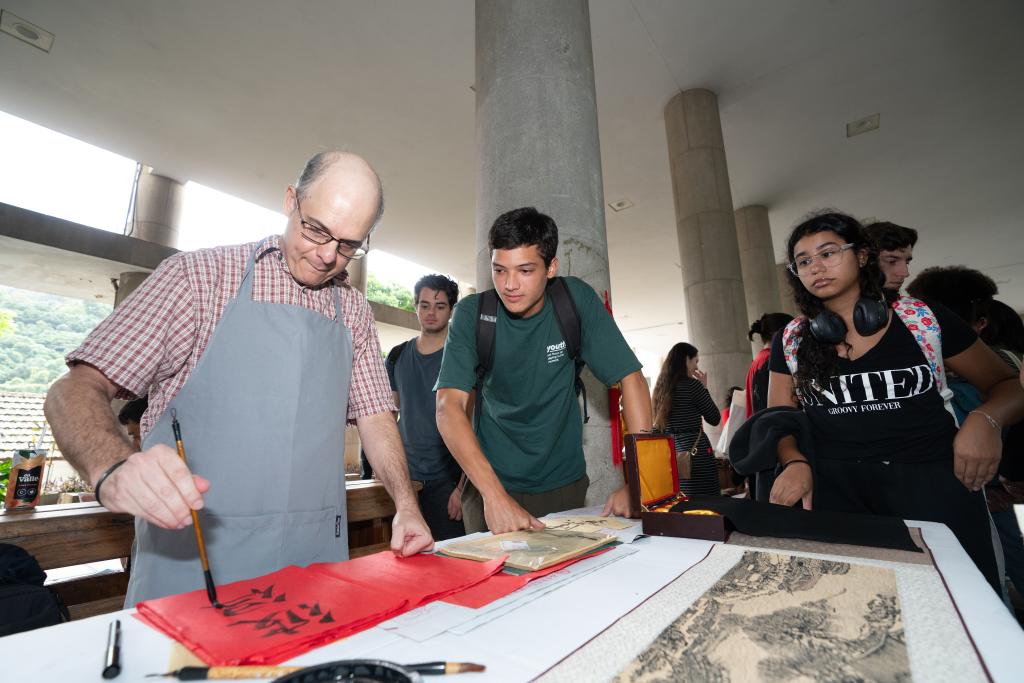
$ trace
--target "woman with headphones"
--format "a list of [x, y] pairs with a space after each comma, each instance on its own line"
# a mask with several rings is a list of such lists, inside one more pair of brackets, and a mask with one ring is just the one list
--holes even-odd
[[[768, 405], [802, 408], [810, 422], [815, 450], [813, 461], [798, 450], [794, 436], [785, 437], [778, 444], [779, 473], [771, 490], [770, 502], [818, 509], [875, 514], [946, 523], [993, 587], [998, 581], [987, 510], [981, 487], [996, 473], [1001, 451], [1001, 428], [1024, 418], [1024, 393], [1012, 373], [963, 321], [945, 308], [883, 290], [884, 278], [861, 225], [854, 218], [840, 213], [822, 213], [800, 223], [788, 238], [789, 281], [801, 314], [772, 342]], [[948, 402], [945, 366], [983, 391], [988, 399], [957, 426]]]

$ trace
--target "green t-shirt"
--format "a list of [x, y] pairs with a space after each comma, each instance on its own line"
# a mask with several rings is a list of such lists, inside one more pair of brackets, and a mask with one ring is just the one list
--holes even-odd
[[[529, 318], [510, 318], [499, 298], [493, 367], [483, 380], [481, 417], [476, 430], [479, 444], [507, 491], [539, 493], [559, 488], [581, 478], [586, 470], [582, 446], [582, 420], [574, 386], [575, 371], [552, 305], [546, 298], [542, 310]], [[579, 314], [581, 325], [581, 356], [596, 378], [609, 386], [642, 367], [593, 289], [578, 278], [566, 277], [566, 283]], [[436, 389], [453, 388], [471, 393], [477, 379], [476, 324], [479, 307], [479, 295], [472, 295], [457, 303], [449, 328]]]

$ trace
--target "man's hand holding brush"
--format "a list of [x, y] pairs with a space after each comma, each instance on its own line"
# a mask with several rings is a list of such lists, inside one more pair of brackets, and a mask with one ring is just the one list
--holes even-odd
[[[100, 489], [100, 502], [110, 511], [129, 513], [165, 529], [180, 529], [192, 524], [191, 511], [203, 509], [203, 495], [210, 487], [209, 481], [198, 475], [192, 474], [173, 448], [163, 444], [157, 444], [141, 452], [134, 452], [102, 481]], [[94, 483], [102, 476], [101, 472], [94, 479]]]

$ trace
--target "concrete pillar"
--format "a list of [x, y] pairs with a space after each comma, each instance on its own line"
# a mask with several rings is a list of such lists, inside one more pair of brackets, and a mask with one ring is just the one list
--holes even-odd
[[183, 200], [183, 185], [173, 179], [153, 173], [150, 167], [140, 174], [131, 236], [171, 247], [176, 247], [178, 239], [180, 217]]
[[716, 94], [703, 88], [678, 93], [666, 105], [665, 116], [688, 325], [691, 341], [699, 350], [702, 368], [709, 375], [709, 390], [716, 403], [721, 401], [728, 386], [742, 384], [751, 360], [751, 350], [746, 334], [749, 327], [733, 207]]
[[[781, 311], [774, 251], [767, 208], [759, 205], [751, 205], [735, 210], [736, 229], [741, 265], [748, 323], [753, 322], [766, 313]], [[755, 337], [752, 346], [753, 354], [757, 353], [761, 346], [759, 338]]]
[[794, 316], [801, 315], [796, 305], [793, 296], [793, 291], [788, 279], [788, 263], [784, 263], [775, 265], [777, 281], [780, 295], [780, 311]]
[[114, 304], [115, 309], [146, 279], [150, 273], [146, 271], [128, 271], [120, 273], [118, 278]]
[[372, 255], [368, 253], [361, 259], [350, 261], [345, 270], [349, 273], [349, 283], [354, 287], [365, 295], [366, 291], [368, 272], [368, 261]]
[[[486, 235], [494, 219], [505, 211], [529, 205], [553, 217], [559, 228], [560, 274], [577, 276], [592, 286], [601, 297], [610, 287], [589, 11], [587, 0], [476, 0], [477, 287], [482, 290], [492, 288]], [[585, 371], [591, 420], [584, 428], [584, 449], [590, 481], [587, 504], [603, 503], [607, 496], [622, 485], [621, 475], [612, 468], [606, 388]]]
[[[152, 167], [145, 167], [140, 175], [136, 194], [132, 225], [129, 229], [130, 236], [170, 247], [176, 247], [178, 239], [180, 219], [183, 197], [183, 185], [170, 178], [152, 173]], [[119, 275], [115, 297], [115, 307], [119, 305], [139, 286], [149, 273], [142, 271], [127, 271]]]

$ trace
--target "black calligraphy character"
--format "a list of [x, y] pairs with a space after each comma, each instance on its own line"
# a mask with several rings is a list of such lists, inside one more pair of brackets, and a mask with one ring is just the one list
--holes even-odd
[[[249, 593], [231, 601], [225, 602], [222, 614], [227, 617], [233, 617], [242, 615], [257, 609], [267, 604], [273, 596], [273, 584], [264, 589], [258, 588], [251, 588]], [[279, 602], [284, 600], [284, 593], [273, 600], [275, 602]]]

